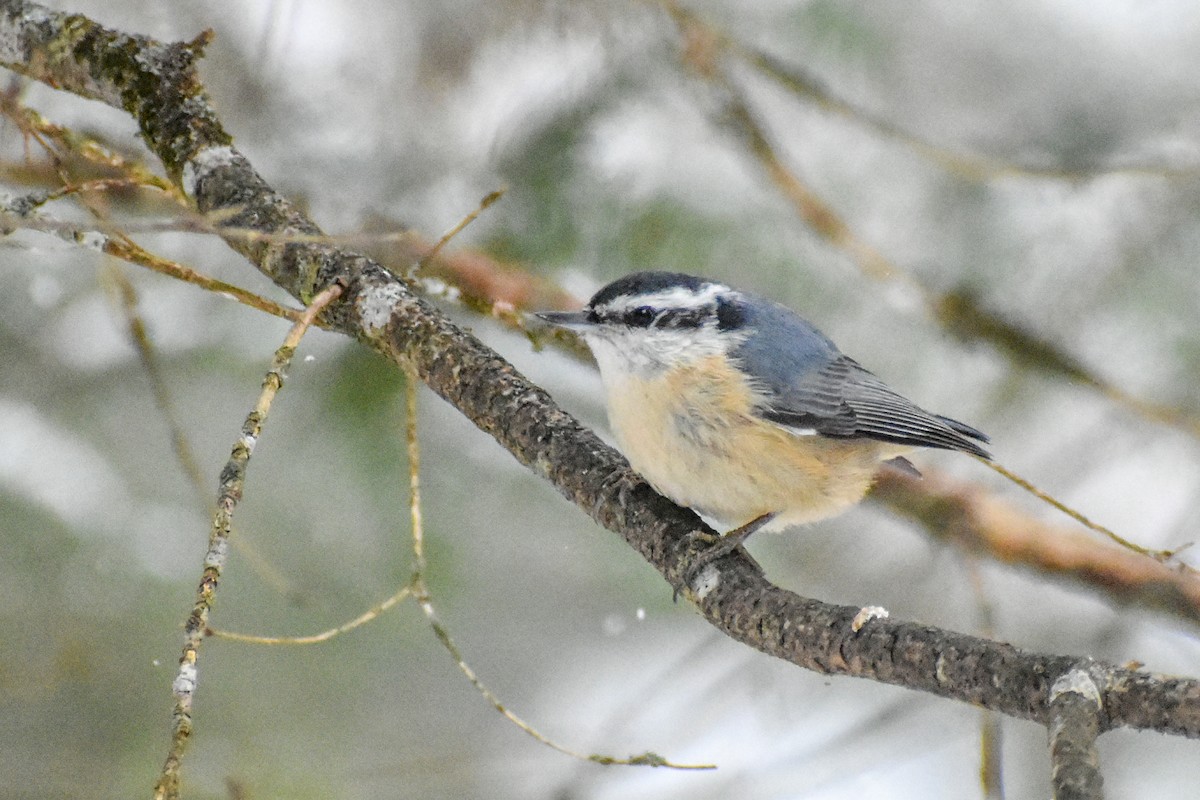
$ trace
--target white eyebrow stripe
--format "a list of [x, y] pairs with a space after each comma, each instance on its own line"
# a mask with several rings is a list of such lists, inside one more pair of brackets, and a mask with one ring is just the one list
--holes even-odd
[[681, 309], [688, 310], [713, 305], [718, 297], [732, 293], [731, 287], [713, 283], [705, 286], [697, 292], [683, 287], [677, 287], [649, 294], [623, 295], [615, 298], [607, 305], [607, 309], [613, 312], [622, 312], [645, 306], [662, 309]]

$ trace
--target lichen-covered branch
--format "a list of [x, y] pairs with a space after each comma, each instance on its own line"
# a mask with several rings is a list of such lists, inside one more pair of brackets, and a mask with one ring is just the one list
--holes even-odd
[[155, 791], [156, 800], [178, 797], [182, 756], [192, 731], [192, 708], [199, 675], [197, 666], [199, 650], [208, 630], [208, 620], [228, 557], [233, 514], [243, 495], [247, 467], [275, 397], [284, 383], [284, 374], [302, 337], [320, 312], [341, 294], [342, 286], [334, 284], [319, 294], [294, 324], [275, 354], [254, 408], [248, 415], [220, 477], [219, 491], [202, 572], [193, 608], [184, 625], [184, 643], [177, 673], [172, 685], [176, 703], [172, 717], [172, 737], [167, 757]]
[[1101, 800], [1103, 780], [1099, 769], [1096, 740], [1100, 731], [1099, 716], [1102, 709], [1099, 693], [1086, 668], [1081, 667], [1071, 671], [1057, 680], [1051, 691], [1051, 708], [1052, 718], [1049, 729], [1052, 769], [1052, 780], [1055, 800]]
[[[1050, 725], [1052, 686], [1079, 663], [1072, 657], [1032, 653], [1005, 644], [911, 623], [876, 617], [855, 630], [852, 622], [860, 610], [806, 599], [772, 585], [750, 559], [736, 552], [701, 571], [694, 588], [683, 582], [703, 543], [687, 534], [703, 527], [695, 515], [658, 495], [628, 467], [623, 458], [565, 412], [496, 353], [459, 328], [374, 261], [317, 240], [320, 230], [260, 177], [222, 129], [192, 68], [203, 41], [171, 46], [110, 31], [80, 16], [61, 14], [22, 0], [0, 0], [0, 64], [39, 80], [113, 103], [135, 116], [147, 144], [231, 246], [285, 290], [305, 302], [336, 277], [347, 288], [341, 300], [328, 307], [323, 319], [332, 327], [414, 370], [429, 386], [601, 524], [620, 535], [725, 634], [763, 652], [819, 672], [863, 677], [924, 691]], [[1167, 677], [1096, 664], [1089, 672], [1100, 696], [1099, 730], [1125, 725], [1200, 738], [1200, 680]]]

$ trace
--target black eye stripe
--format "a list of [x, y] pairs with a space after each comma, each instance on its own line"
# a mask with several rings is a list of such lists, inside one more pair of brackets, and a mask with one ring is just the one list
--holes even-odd
[[713, 323], [720, 324], [726, 321], [718, 304], [697, 307], [679, 308], [666, 308], [648, 305], [638, 306], [622, 310], [599, 308], [589, 309], [589, 321], [594, 323], [623, 325], [630, 328], [678, 330], [683, 329], [694, 329]]
[[712, 309], [707, 308], [691, 309], [684, 311], [680, 310], [669, 312], [664, 315], [661, 325], [668, 328], [685, 329], [700, 327], [705, 321], [712, 318]]
[[655, 321], [656, 317], [656, 313], [655, 309], [649, 306], [640, 306], [626, 312], [623, 316], [623, 322], [631, 327], [650, 327]]

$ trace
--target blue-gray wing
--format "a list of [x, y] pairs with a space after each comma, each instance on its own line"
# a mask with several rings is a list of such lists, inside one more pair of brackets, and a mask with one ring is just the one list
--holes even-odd
[[763, 418], [789, 428], [836, 438], [866, 437], [899, 444], [965, 451], [986, 458], [991, 456], [976, 442], [988, 442], [986, 435], [964, 423], [925, 411], [891, 389], [878, 378], [849, 357], [840, 354], [818, 368], [810, 370], [789, 385], [771, 386], [758, 412]]
[[756, 331], [731, 353], [754, 378], [764, 397], [756, 411], [762, 418], [796, 431], [838, 438], [864, 437], [905, 445], [960, 450], [986, 458], [990, 456], [977, 442], [989, 441], [982, 432], [955, 420], [927, 412], [893, 390], [842, 352], [816, 328], [786, 307], [758, 298], [756, 302], [738, 305], [748, 329]]

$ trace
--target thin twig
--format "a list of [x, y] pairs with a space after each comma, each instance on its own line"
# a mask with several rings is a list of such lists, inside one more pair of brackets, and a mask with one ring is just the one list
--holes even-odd
[[476, 209], [467, 215], [441, 237], [426, 254], [424, 254], [414, 267], [408, 277], [420, 273], [440, 252], [448, 242], [456, 236], [470, 224], [479, 217], [481, 213], [501, 198], [506, 191], [505, 187], [491, 192], [482, 199]]
[[157, 355], [138, 307], [138, 299], [136, 290], [126, 274], [117, 264], [109, 262], [102, 272], [103, 282], [110, 287], [126, 323], [128, 332], [150, 384], [155, 403], [167, 426], [175, 456], [203, 508], [207, 508], [208, 501], [204, 494], [205, 480], [194, 452], [191, 447], [162, 374]]
[[238, 286], [206, 276], [186, 266], [151, 253], [108, 224], [101, 224], [95, 229], [83, 228], [77, 224], [48, 219], [25, 209], [38, 202], [36, 197], [19, 204], [20, 214], [11, 203], [0, 209], [0, 231], [19, 228], [51, 233], [66, 241], [94, 249], [128, 262], [199, 287], [210, 292], [227, 296], [254, 309], [282, 318], [294, 321], [300, 312], [295, 309], [288, 308]]
[[44, 147], [50, 148], [46, 138], [57, 143], [60, 151], [73, 153], [96, 165], [112, 169], [127, 176], [136, 184], [157, 189], [184, 208], [189, 207], [186, 199], [175, 184], [161, 177], [138, 160], [130, 160], [116, 153], [93, 138], [80, 134], [65, 126], [51, 122], [35, 110], [22, 104], [17, 96], [3, 93], [0, 97], [0, 112], [11, 119], [28, 137], [39, 138]]
[[345, 633], [371, 621], [406, 599], [413, 594], [412, 584], [406, 584], [391, 596], [355, 618], [339, 626], [308, 636], [281, 637], [244, 634], [211, 627], [207, 628], [206, 635], [238, 642], [271, 645], [308, 645], [327, 641], [338, 635]]
[[257, 402], [243, 424], [241, 433], [221, 474], [221, 482], [202, 574], [193, 608], [184, 626], [184, 643], [178, 672], [172, 686], [176, 702], [172, 717], [172, 735], [167, 757], [155, 788], [155, 800], [174, 800], [179, 797], [180, 769], [184, 752], [192, 730], [192, 705], [198, 677], [197, 660], [218, 585], [227, 560], [233, 513], [243, 494], [247, 466], [275, 397], [282, 385], [284, 372], [291, 360], [300, 341], [319, 313], [343, 292], [341, 284], [333, 284], [319, 293], [289, 331], [281, 347], [277, 350], [264, 380]]
[[[1144, 547], [1124, 538], [1107, 527], [1095, 522], [1051, 495], [1035, 486], [1028, 480], [1018, 475], [999, 463], [976, 457], [982, 463], [1040, 500], [1052, 506], [1087, 528], [1103, 535], [1122, 547], [1165, 564], [1173, 558], [1179, 550], [1159, 550]], [[1196, 572], [1194, 568], [1184, 564], [1178, 564], [1179, 569]]]
[[813, 75], [806, 74], [803, 69], [739, 40], [691, 10], [686, 10], [673, 0], [658, 0], [658, 4], [676, 19], [686, 17], [691, 24], [703, 29], [714, 47], [730, 53], [797, 96], [813, 103], [822, 109], [875, 131], [885, 138], [903, 144], [952, 173], [973, 181], [995, 180], [1014, 176], [1076, 182], [1112, 175], [1127, 175], [1174, 179], [1194, 178], [1200, 171], [1200, 165], [1173, 167], [1151, 162], [1072, 168], [1017, 163], [992, 156], [958, 152], [912, 133], [888, 119], [838, 96]]
[[[92, 193], [135, 187], [153, 188], [164, 192], [177, 202], [183, 200], [176, 188], [140, 164], [113, 154], [91, 139], [74, 133], [68, 128], [50, 123], [39, 115], [6, 98], [3, 110], [27, 131], [52, 161], [63, 183], [62, 187], [15, 204], [20, 210], [17, 216], [24, 220], [42, 220], [36, 209], [47, 202], [75, 195], [100, 226], [110, 232], [100, 234], [68, 229], [71, 241], [92, 245], [100, 243], [99, 249], [112, 256], [153, 265], [161, 271], [169, 268], [177, 277], [193, 271], [154, 256], [131, 240], [125, 233], [112, 227], [106, 211], [88, 196]], [[114, 266], [101, 273], [112, 287], [139, 358], [150, 381], [156, 404], [168, 427], [174, 452], [204, 512], [211, 514], [199, 465], [176, 413], [145, 324], [138, 311], [136, 291], [122, 271]], [[286, 593], [292, 591], [287, 581], [248, 541], [240, 539], [233, 543], [256, 573], [277, 590]], [[128, 173], [125, 177], [76, 182], [68, 174], [65, 157], [70, 154], [77, 154], [88, 160]], [[227, 284], [220, 284], [266, 303], [271, 302]]]
[[[0, 93], [0, 112], [13, 121], [29, 139], [36, 141], [51, 160], [63, 183], [62, 187], [11, 201], [0, 208], [0, 231], [24, 228], [54, 233], [64, 240], [91, 247], [126, 261], [230, 297], [249, 306], [283, 318], [295, 320], [299, 313], [232, 284], [206, 277], [183, 265], [154, 255], [129, 238], [127, 229], [114, 227], [87, 197], [86, 193], [135, 186], [157, 190], [177, 203], [183, 212], [193, 213], [186, 200], [174, 184], [160, 177], [139, 162], [119, 156], [91, 138], [78, 134], [66, 127], [49, 121], [37, 112], [24, 106], [12, 95]], [[36, 209], [46, 203], [74, 195], [80, 196], [83, 205], [100, 223], [100, 231], [88, 231], [78, 225], [45, 218], [36, 213]], [[73, 154], [97, 164], [123, 173], [124, 177], [74, 182], [66, 172], [65, 156]], [[181, 229], [176, 224], [159, 230]], [[205, 227], [203, 232], [213, 232], [211, 228]]]
[[409, 473], [410, 509], [415, 570], [413, 584], [416, 599], [434, 633], [466, 678], [494, 709], [536, 741], [572, 758], [608, 765], [656, 766], [689, 770], [715, 769], [715, 765], [695, 765], [675, 764], [654, 753], [649, 752], [626, 758], [619, 758], [598, 754], [583, 754], [570, 749], [552, 740], [537, 730], [508, 708], [483, 682], [467, 663], [445, 627], [437, 616], [424, 575], [426, 565], [420, 487], [420, 450], [417, 429], [417, 387], [421, 381], [410, 369], [405, 379], [407, 408], [406, 433]]
[[[186, 266], [151, 253], [133, 241], [124, 239], [114, 239], [110, 237], [103, 246], [104, 252], [135, 264], [186, 282], [208, 291], [227, 296], [247, 306], [274, 316], [295, 321], [302, 312], [284, 306], [238, 286], [206, 276]], [[322, 321], [316, 321], [315, 326], [324, 327]]]
[[[983, 709], [980, 713], [980, 779], [984, 797], [988, 800], [1004, 800], [1004, 793], [1002, 763], [1003, 743], [1003, 730], [1001, 716], [993, 710]], [[960, 548], [960, 553], [976, 603], [978, 635], [990, 639], [996, 637], [995, 620], [995, 610], [985, 585], [976, 554], [964, 548]]]

